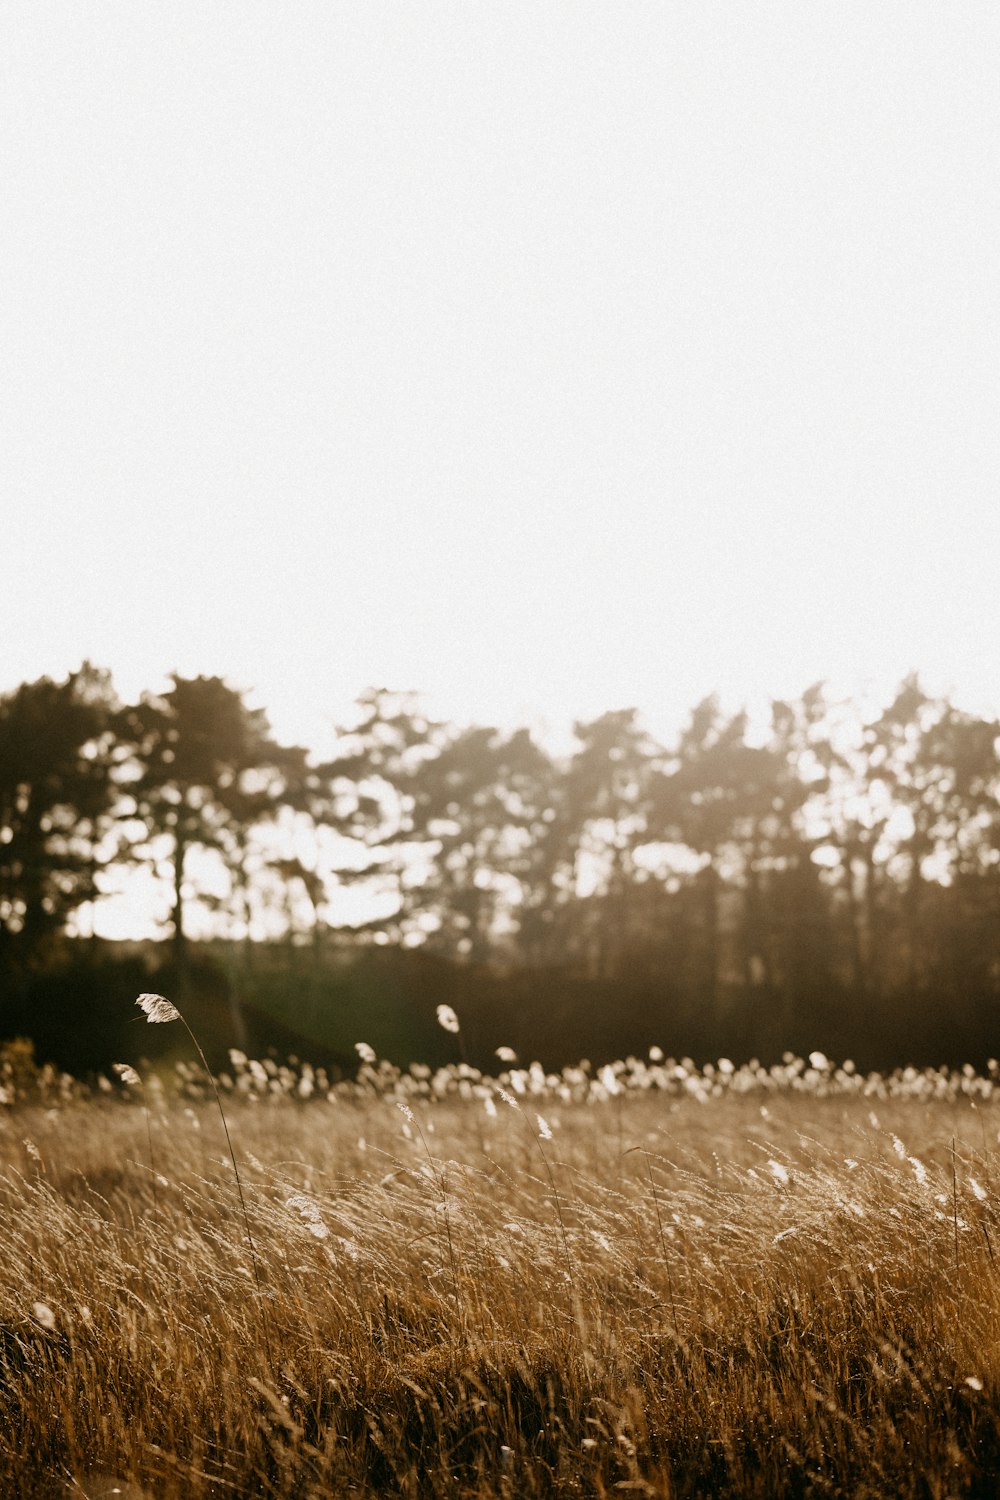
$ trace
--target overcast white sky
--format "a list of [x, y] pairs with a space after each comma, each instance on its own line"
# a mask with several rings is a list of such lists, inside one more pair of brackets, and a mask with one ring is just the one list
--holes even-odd
[[1000, 12], [994, 4], [612, 3], [215, 3], [6, 3], [0, 10], [0, 689], [92, 659], [111, 667], [123, 692], [158, 686], [167, 670], [222, 673], [267, 706], [280, 733], [312, 742], [369, 682], [421, 690], [446, 717], [550, 724], [634, 703], [665, 728], [713, 688], [732, 698], [796, 692], [817, 678], [890, 684], [914, 666], [973, 706], [1000, 710], [1000, 366]]

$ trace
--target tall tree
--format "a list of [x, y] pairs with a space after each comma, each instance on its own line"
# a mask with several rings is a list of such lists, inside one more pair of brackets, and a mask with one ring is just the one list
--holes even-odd
[[562, 817], [553, 830], [564, 835], [565, 857], [570, 861], [577, 904], [589, 966], [595, 977], [607, 977], [618, 970], [642, 930], [646, 905], [643, 896], [655, 889], [646, 868], [638, 861], [638, 851], [651, 841], [652, 773], [666, 753], [641, 724], [636, 709], [610, 711], [589, 722], [578, 722], [573, 727], [578, 746], [565, 771]]
[[407, 894], [412, 916], [429, 931], [431, 943], [463, 956], [483, 961], [503, 945], [509, 946], [533, 889], [533, 850], [544, 837], [552, 764], [525, 728], [507, 736], [492, 728], [473, 727], [456, 733], [434, 756], [417, 762], [407, 785], [411, 803], [410, 824], [413, 835], [423, 841], [430, 857], [422, 862], [420, 877]]
[[374, 915], [355, 932], [381, 943], [414, 938], [409, 921], [412, 911], [411, 887], [420, 880], [421, 851], [427, 856], [426, 837], [415, 827], [413, 781], [422, 765], [439, 754], [448, 737], [448, 727], [427, 717], [416, 694], [372, 687], [359, 696], [356, 723], [339, 729], [336, 752], [331, 759], [315, 767], [301, 793], [315, 826], [348, 841], [351, 856], [335, 872], [340, 883], [361, 885], [370, 899]]
[[905, 937], [905, 985], [910, 995], [920, 988], [927, 976], [926, 957], [926, 935], [922, 926], [923, 906], [926, 883], [925, 861], [935, 852], [934, 826], [937, 820], [935, 781], [938, 773], [928, 752], [927, 732], [940, 716], [944, 706], [928, 697], [915, 673], [903, 680], [893, 699], [866, 729], [869, 763], [878, 781], [886, 788], [895, 810], [897, 864], [905, 867], [901, 879], [902, 914]]
[[700, 891], [701, 992], [712, 1005], [718, 997], [720, 974], [734, 971], [735, 959], [727, 954], [721, 922], [727, 855], [732, 858], [747, 819], [758, 822], [775, 767], [767, 753], [747, 743], [747, 716], [744, 711], [727, 718], [714, 695], [698, 703], [680, 737], [672, 766], [655, 778], [652, 790], [651, 827], [660, 838], [686, 846], [697, 857], [700, 867], [695, 878]]
[[819, 806], [827, 791], [830, 773], [830, 748], [827, 737], [827, 708], [823, 684], [814, 684], [796, 701], [775, 700], [772, 704], [770, 738], [757, 756], [756, 809], [749, 821], [750, 843], [747, 853], [747, 882], [750, 889], [758, 871], [765, 879], [766, 927], [772, 939], [771, 976], [782, 994], [782, 1022], [787, 1030], [803, 1011], [825, 1001], [839, 972], [830, 896], [813, 855], [823, 842]]
[[107, 829], [114, 793], [110, 772], [109, 730], [115, 703], [109, 674], [86, 663], [60, 683], [44, 677], [0, 698], [0, 940], [32, 949], [64, 925], [71, 913], [97, 896], [98, 846]]
[[131, 816], [145, 826], [136, 851], [157, 863], [164, 857], [170, 873], [175, 954], [182, 976], [187, 966], [186, 904], [190, 895], [187, 882], [189, 854], [196, 849], [224, 852], [245, 841], [248, 823], [270, 816], [280, 802], [283, 780], [275, 771], [282, 753], [272, 738], [264, 711], [247, 707], [243, 695], [217, 677], [187, 678], [174, 674], [171, 687], [162, 695], [147, 694], [121, 712], [117, 728], [125, 756], [121, 786], [130, 803]]
[[932, 956], [936, 988], [996, 990], [1000, 955], [996, 902], [998, 887], [997, 849], [1000, 832], [1000, 723], [956, 708], [952, 703], [942, 703], [937, 713], [925, 722], [920, 741], [919, 755], [926, 783], [925, 798], [933, 811], [934, 856], [942, 897], [936, 904], [939, 920], [933, 935]]

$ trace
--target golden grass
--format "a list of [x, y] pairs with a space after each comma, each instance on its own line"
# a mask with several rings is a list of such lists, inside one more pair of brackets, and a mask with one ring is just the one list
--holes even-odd
[[309, 1100], [232, 1096], [227, 1111], [261, 1273], [259, 1296], [225, 1140], [213, 1105], [180, 1100], [153, 1108], [154, 1181], [142, 1109], [115, 1097], [15, 1109], [0, 1116], [0, 1494], [15, 1498], [111, 1493], [110, 1478], [154, 1497], [443, 1495], [922, 1496], [993, 1495], [1000, 1484], [1000, 1315], [996, 1151], [1000, 1110], [991, 1098], [875, 1098], [799, 1088], [705, 1096], [638, 1091], [603, 1100], [544, 1099], [548, 1171], [532, 1135], [533, 1105], [488, 1113], [482, 1097], [408, 1098], [414, 1125], [386, 1098], [343, 1091]]

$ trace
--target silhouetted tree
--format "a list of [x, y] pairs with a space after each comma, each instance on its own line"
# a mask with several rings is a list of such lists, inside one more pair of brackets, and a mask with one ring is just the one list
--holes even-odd
[[700, 908], [701, 990], [712, 1005], [716, 1000], [720, 954], [719, 925], [722, 852], [732, 830], [730, 756], [733, 743], [742, 743], [744, 723], [725, 724], [716, 697], [708, 697], [698, 704], [680, 738], [673, 767], [655, 777], [652, 787], [652, 830], [660, 840], [685, 846], [698, 857], [700, 868], [696, 879], [701, 892]]
[[[147, 860], [171, 882], [174, 942], [181, 983], [188, 966], [188, 902], [199, 901], [212, 933], [243, 940], [224, 949], [235, 1037], [243, 1035], [240, 998], [252, 981], [270, 982], [312, 938], [308, 963], [294, 957], [296, 994], [319, 1026], [333, 976], [344, 975], [366, 944], [431, 949], [421, 960], [365, 952], [371, 977], [417, 972], [490, 995], [497, 1014], [545, 994], [550, 1035], [572, 1024], [574, 1008], [593, 1011], [590, 1039], [611, 1048], [618, 1033], [639, 1038], [655, 1014], [695, 1048], [808, 1046], [814, 1028], [850, 1047], [910, 1023], [925, 1040], [960, 1048], [990, 1033], [1000, 988], [1000, 724], [924, 691], [917, 676], [906, 678], [885, 707], [864, 717], [815, 684], [798, 699], [772, 703], [770, 730], [753, 733], [746, 714], [725, 712], [714, 697], [698, 704], [674, 745], [659, 745], [630, 708], [575, 725], [576, 747], [567, 757], [553, 758], [524, 730], [453, 726], [429, 719], [415, 695], [372, 688], [326, 762], [273, 740], [265, 714], [219, 678], [174, 676], [166, 692], [119, 709], [106, 674], [86, 665], [61, 684], [45, 678], [0, 696], [0, 963], [29, 1016], [39, 973], [54, 973], [66, 944], [46, 946], [84, 904], [110, 889], [104, 874], [129, 857]], [[369, 917], [332, 937], [337, 886], [363, 889]], [[289, 936], [288, 953], [250, 968], [251, 939], [265, 930]], [[18, 960], [52, 952], [53, 964]], [[105, 961], [96, 942], [87, 961]]]
[[650, 842], [651, 772], [665, 751], [640, 724], [636, 709], [611, 711], [592, 721], [573, 726], [578, 746], [565, 772], [564, 815], [559, 827], [564, 839], [564, 857], [570, 864], [574, 892], [587, 895], [577, 905], [590, 972], [607, 978], [619, 969], [624, 957], [643, 936], [642, 886], [653, 892], [650, 871], [638, 861], [638, 850]]
[[876, 721], [864, 722], [850, 705], [826, 703], [824, 719], [813, 747], [826, 775], [811, 797], [818, 845], [837, 884], [834, 919], [840, 918], [844, 932], [845, 982], [862, 999], [876, 999], [882, 991], [887, 956], [886, 937], [894, 918], [896, 894], [887, 868], [893, 851], [889, 826], [895, 806], [883, 770], [886, 751], [879, 741]]
[[526, 729], [507, 736], [492, 728], [471, 728], [457, 733], [433, 755], [417, 761], [405, 786], [410, 805], [409, 830], [425, 844], [428, 857], [423, 863], [422, 878], [407, 891], [407, 907], [428, 932], [432, 946], [443, 946], [460, 955], [483, 961], [512, 939], [534, 885], [533, 851], [545, 837], [552, 765]]
[[356, 931], [379, 942], [412, 938], [410, 888], [419, 883], [422, 834], [415, 829], [413, 781], [422, 765], [439, 754], [448, 737], [448, 727], [432, 720], [423, 712], [418, 695], [371, 687], [358, 697], [359, 718], [353, 726], [339, 730], [337, 754], [317, 768], [312, 814], [317, 824], [353, 841], [358, 858], [337, 870], [339, 880], [363, 884], [375, 904], [391, 908]]
[[115, 704], [109, 674], [86, 664], [59, 683], [44, 677], [0, 698], [0, 943], [17, 939], [23, 949], [32, 949], [63, 926], [71, 913], [98, 896], [99, 845], [108, 825], [114, 790], [111, 780], [108, 730]]
[[772, 705], [770, 738], [755, 762], [762, 771], [756, 790], [759, 812], [755, 822], [754, 856], [763, 860], [767, 875], [768, 922], [773, 942], [772, 976], [783, 998], [781, 1024], [790, 1029], [798, 1016], [806, 1020], [825, 1002], [837, 978], [837, 952], [830, 895], [824, 888], [820, 866], [812, 857], [823, 842], [819, 820], [810, 814], [825, 795], [830, 775], [830, 751], [825, 732], [826, 706], [822, 685], [816, 683], [797, 702], [776, 700]]
[[183, 976], [187, 963], [187, 936], [184, 923], [189, 853], [195, 849], [225, 852], [245, 839], [248, 821], [271, 815], [279, 804], [283, 779], [274, 771], [281, 754], [271, 738], [265, 711], [248, 707], [242, 695], [217, 677], [185, 678], [174, 674], [171, 687], [162, 695], [147, 694], [120, 713], [117, 728], [125, 756], [121, 787], [130, 804], [129, 813], [146, 828], [136, 850], [157, 862], [161, 852], [168, 862], [173, 893], [172, 914], [176, 960]]
[[303, 896], [309, 909], [310, 917], [306, 934], [314, 947], [318, 947], [320, 941], [321, 913], [326, 896], [325, 883], [316, 869], [307, 864], [299, 857], [294, 855], [270, 861], [270, 867], [281, 880], [285, 895], [285, 907], [288, 936], [293, 945], [299, 932], [298, 907], [297, 895]]
[[931, 857], [938, 865], [937, 897], [933, 909], [936, 920], [925, 947], [937, 990], [948, 989], [960, 994], [971, 989], [995, 989], [998, 976], [997, 846], [1000, 833], [1000, 758], [998, 752], [1000, 725], [941, 702], [923, 724], [918, 757], [923, 770], [924, 798], [932, 816], [928, 833], [934, 846]]
[[248, 735], [245, 746], [246, 764], [233, 764], [234, 773], [219, 790], [219, 801], [227, 816], [220, 832], [219, 847], [231, 877], [231, 906], [243, 930], [245, 955], [249, 955], [254, 911], [254, 893], [267, 871], [275, 868], [275, 854], [260, 846], [255, 836], [281, 818], [292, 818], [307, 811], [307, 788], [312, 775], [307, 751], [300, 746], [282, 746], [266, 735]]
[[896, 814], [895, 846], [905, 943], [906, 988], [912, 995], [926, 978], [922, 913], [925, 878], [924, 863], [935, 850], [934, 826], [937, 818], [934, 783], [938, 773], [927, 751], [926, 731], [939, 716], [942, 706], [931, 701], [915, 673], [904, 680], [891, 703], [866, 730], [870, 761], [874, 766], [878, 780], [886, 787]]

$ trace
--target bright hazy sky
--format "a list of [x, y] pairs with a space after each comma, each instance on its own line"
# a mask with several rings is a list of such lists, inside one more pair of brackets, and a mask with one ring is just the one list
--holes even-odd
[[797, 692], [816, 679], [890, 685], [913, 667], [972, 707], [1000, 709], [1000, 13], [995, 4], [735, 3], [343, 0], [287, 4], [9, 0], [0, 10], [0, 689], [92, 659], [111, 668], [123, 693], [161, 685], [166, 671], [221, 673], [269, 708], [279, 733], [313, 742], [369, 682], [419, 690], [447, 718], [550, 726], [633, 703], [667, 727], [713, 688], [730, 699]]

